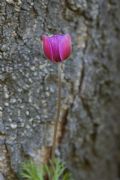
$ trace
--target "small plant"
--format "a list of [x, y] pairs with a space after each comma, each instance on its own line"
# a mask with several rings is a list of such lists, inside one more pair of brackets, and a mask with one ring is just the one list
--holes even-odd
[[22, 168], [21, 176], [27, 180], [46, 180], [44, 179], [51, 180], [73, 180], [72, 177], [71, 173], [67, 171], [64, 163], [62, 162], [57, 158], [53, 160], [50, 160], [49, 164], [47, 164], [49, 165], [45, 164], [39, 166], [37, 165], [32, 161], [30, 161], [23, 163]]
[[27, 162], [23, 164], [21, 173], [22, 177], [26, 179], [27, 180], [72, 180], [72, 178], [71, 173], [68, 172], [66, 168], [64, 163], [62, 162], [57, 158], [55, 158], [55, 154], [57, 135], [58, 125], [60, 120], [61, 102], [61, 89], [62, 87], [61, 76], [62, 62], [67, 59], [70, 55], [72, 51], [72, 45], [71, 36], [68, 34], [60, 34], [56, 35], [50, 36], [43, 35], [42, 37], [42, 41], [43, 49], [44, 53], [49, 60], [54, 63], [58, 63], [58, 85], [57, 102], [57, 106], [56, 119], [54, 129], [53, 138], [53, 142], [51, 152], [51, 154], [49, 158], [49, 162], [48, 164], [44, 164], [39, 166], [37, 165], [32, 161]]
[[52, 151], [51, 158], [53, 159], [55, 155], [56, 144], [57, 134], [58, 125], [60, 120], [61, 102], [61, 95], [62, 83], [61, 74], [62, 62], [66, 60], [70, 55], [72, 51], [72, 43], [71, 36], [68, 34], [58, 34], [56, 35], [48, 36], [44, 35], [42, 36], [42, 40], [43, 50], [45, 55], [50, 61], [54, 63], [58, 63], [58, 85], [57, 100], [56, 119], [54, 129], [53, 142], [52, 147]]

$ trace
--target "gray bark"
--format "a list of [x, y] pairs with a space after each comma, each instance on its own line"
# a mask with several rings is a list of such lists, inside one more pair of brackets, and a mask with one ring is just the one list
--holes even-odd
[[73, 51], [72, 56], [68, 60], [64, 62], [64, 68], [62, 78], [62, 100], [61, 121], [59, 126], [58, 155], [65, 161], [67, 166], [71, 171], [76, 180], [120, 180], [120, 130], [119, 109], [120, 101], [119, 90], [120, 84], [119, 77], [120, 65], [119, 67], [120, 47], [120, 0], [24, 0], [0, 0], [0, 89], [0, 170], [5, 179], [11, 180], [15, 180], [19, 179], [18, 174], [21, 163], [26, 159], [32, 158], [36, 161], [45, 161], [48, 157], [49, 152], [51, 148], [56, 111], [57, 69], [57, 65], [49, 62], [44, 56], [40, 41], [40, 35], [44, 34], [65, 33], [70, 33], [72, 37], [73, 47]]

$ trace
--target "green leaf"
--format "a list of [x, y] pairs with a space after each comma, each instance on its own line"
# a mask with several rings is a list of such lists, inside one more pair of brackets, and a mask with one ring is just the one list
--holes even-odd
[[41, 165], [40, 168], [38, 167], [37, 166], [34, 162], [30, 161], [26, 162], [22, 165], [22, 171], [21, 176], [29, 180], [45, 180], [43, 179], [44, 175], [43, 167]]
[[22, 169], [21, 176], [27, 180], [44, 180], [45, 175], [47, 175], [49, 179], [49, 180], [53, 179], [51, 180], [60, 180], [58, 179], [67, 180], [73, 180], [72, 177], [71, 173], [67, 172], [65, 172], [66, 170], [65, 164], [57, 158], [52, 159], [54, 160], [50, 160], [49, 164], [37, 165], [32, 161], [29, 161], [22, 164]]

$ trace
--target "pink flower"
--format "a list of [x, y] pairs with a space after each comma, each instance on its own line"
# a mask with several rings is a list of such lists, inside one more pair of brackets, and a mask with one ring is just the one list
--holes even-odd
[[47, 58], [53, 62], [61, 62], [65, 60], [70, 56], [72, 49], [71, 36], [69, 34], [61, 35], [62, 34], [58, 35], [49, 36], [43, 35], [42, 37], [43, 47], [44, 53]]

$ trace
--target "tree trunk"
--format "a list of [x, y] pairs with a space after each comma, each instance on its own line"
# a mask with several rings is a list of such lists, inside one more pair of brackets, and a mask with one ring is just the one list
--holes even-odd
[[19, 179], [19, 170], [22, 162], [32, 157], [37, 162], [47, 161], [52, 144], [54, 124], [56, 116], [57, 65], [52, 63], [45, 58], [41, 47], [40, 36], [43, 34], [70, 33], [72, 37], [73, 47], [73, 52], [71, 57], [64, 64], [62, 78], [62, 101], [61, 120], [59, 124], [59, 129], [57, 155], [61, 157], [65, 161], [67, 166], [71, 171], [75, 180], [120, 180], [120, 131], [119, 108], [120, 102], [119, 89], [120, 85], [119, 76], [120, 67], [119, 63], [120, 51], [120, 0], [24, 0], [0, 0], [0, 31], [1, 35], [0, 40], [0, 130], [0, 164], [1, 180], [4, 176], [5, 180], [15, 180]]

